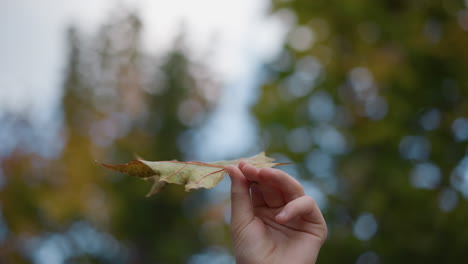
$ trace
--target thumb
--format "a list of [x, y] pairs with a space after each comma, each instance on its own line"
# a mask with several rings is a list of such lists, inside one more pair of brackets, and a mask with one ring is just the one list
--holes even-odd
[[253, 208], [250, 196], [250, 190], [249, 192], [250, 185], [246, 178], [238, 167], [232, 165], [227, 168], [231, 181], [231, 229], [233, 233], [239, 232], [241, 230], [253, 220], [254, 218]]

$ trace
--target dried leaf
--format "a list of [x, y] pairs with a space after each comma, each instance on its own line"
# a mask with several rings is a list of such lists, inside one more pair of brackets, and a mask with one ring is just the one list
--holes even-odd
[[151, 191], [146, 196], [150, 196], [157, 193], [168, 183], [184, 185], [187, 192], [192, 189], [205, 188], [211, 188], [217, 185], [227, 173], [226, 167], [230, 165], [238, 165], [241, 161], [245, 161], [258, 168], [271, 167], [287, 164], [288, 163], [273, 163], [274, 159], [266, 156], [264, 152], [251, 157], [228, 161], [221, 161], [208, 163], [193, 161], [184, 162], [180, 161], [160, 161], [154, 162], [137, 159], [126, 164], [116, 165], [101, 164], [104, 166], [113, 170], [143, 179], [152, 183]]

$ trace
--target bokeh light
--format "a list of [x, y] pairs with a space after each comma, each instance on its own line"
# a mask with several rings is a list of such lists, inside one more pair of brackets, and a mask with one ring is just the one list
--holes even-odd
[[318, 263], [456, 263], [467, 258], [468, 234], [463, 230], [468, 214], [468, 88], [468, 1], [342, 1], [338, 6], [322, 0], [240, 0], [227, 3], [214, 0], [192, 1], [96, 1], [92, 3], [18, 0], [0, 3], [0, 33], [2, 37], [0, 71], [0, 256], [1, 263], [136, 263], [235, 263], [229, 231], [230, 215], [230, 180], [226, 177], [214, 189], [185, 192], [177, 186], [168, 186], [161, 195], [151, 198], [143, 197], [149, 187], [145, 182], [103, 169], [95, 162], [124, 163], [138, 157], [150, 160], [192, 160], [209, 161], [240, 158], [264, 151], [278, 161], [292, 164], [278, 167], [302, 183], [306, 194], [313, 197], [324, 214], [330, 232], [318, 258]]

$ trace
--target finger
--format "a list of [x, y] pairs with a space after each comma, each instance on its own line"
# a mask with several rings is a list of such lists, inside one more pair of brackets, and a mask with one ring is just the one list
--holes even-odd
[[276, 216], [276, 221], [283, 224], [295, 218], [300, 216], [304, 220], [314, 224], [324, 225], [325, 221], [321, 212], [315, 201], [312, 197], [308, 196], [302, 196], [286, 204], [282, 211]]
[[231, 182], [231, 228], [234, 230], [241, 230], [254, 219], [253, 209], [249, 191], [250, 185], [245, 177], [238, 167], [232, 166], [228, 166], [227, 170], [230, 176]]
[[250, 188], [251, 192], [251, 197], [253, 205], [254, 208], [264, 206], [266, 205], [263, 195], [258, 185], [258, 169], [250, 165], [247, 162], [243, 161], [239, 164], [239, 169], [243, 172], [245, 177], [251, 182]]
[[258, 189], [261, 193], [264, 200], [267, 206], [271, 208], [276, 208], [281, 207], [285, 205], [285, 202], [281, 192], [275, 188], [261, 183], [261, 184], [258, 185]]
[[270, 183], [268, 178], [262, 178], [259, 172], [260, 170], [256, 168], [249, 164], [245, 164], [242, 168], [244, 175], [251, 181], [259, 184], [256, 186], [261, 193], [264, 201], [268, 207], [277, 208], [285, 205], [285, 201], [281, 192], [274, 186]]
[[241, 161], [238, 166], [240, 170], [241, 168], [241, 171], [243, 167], [248, 164], [246, 161]]
[[250, 186], [251, 194], [252, 204], [254, 208], [261, 207], [266, 205], [263, 195], [259, 188], [257, 183], [252, 183]]
[[301, 184], [295, 179], [286, 173], [280, 170], [271, 168], [264, 168], [259, 171], [258, 176], [262, 179], [267, 179], [268, 183], [269, 184], [279, 189], [283, 194], [286, 203], [305, 195], [304, 190]]
[[249, 181], [257, 183], [259, 182], [259, 176], [258, 178], [259, 169], [245, 162], [241, 162], [239, 165], [239, 169], [243, 172], [245, 176]]

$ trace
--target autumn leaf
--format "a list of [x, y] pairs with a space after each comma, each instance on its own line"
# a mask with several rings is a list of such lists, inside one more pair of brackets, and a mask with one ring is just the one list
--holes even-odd
[[100, 164], [113, 170], [143, 179], [152, 183], [151, 191], [146, 196], [150, 196], [157, 193], [168, 183], [184, 185], [186, 191], [201, 188], [211, 188], [217, 185], [223, 179], [227, 172], [226, 168], [230, 165], [238, 165], [241, 161], [245, 161], [258, 168], [272, 167], [286, 164], [288, 163], [273, 163], [274, 159], [266, 156], [264, 152], [248, 158], [243, 158], [227, 161], [220, 161], [208, 163], [193, 161], [184, 162], [180, 161], [156, 161], [134, 160], [126, 164], [114, 165]]

